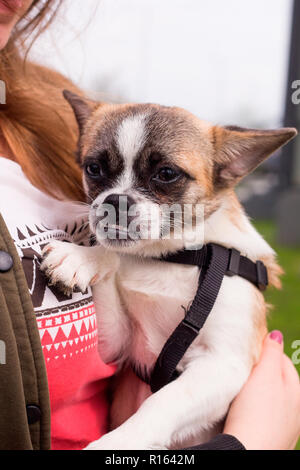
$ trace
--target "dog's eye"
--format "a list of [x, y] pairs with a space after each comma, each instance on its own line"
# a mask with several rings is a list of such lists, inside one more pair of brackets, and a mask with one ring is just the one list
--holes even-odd
[[180, 173], [173, 169], [168, 167], [163, 167], [165, 168], [161, 168], [157, 174], [155, 175], [153, 179], [156, 181], [163, 183], [170, 183], [174, 182], [178, 180], [180, 176]]
[[96, 178], [101, 177], [103, 173], [102, 170], [102, 169], [99, 163], [90, 163], [85, 166], [85, 170], [87, 175], [92, 178]]

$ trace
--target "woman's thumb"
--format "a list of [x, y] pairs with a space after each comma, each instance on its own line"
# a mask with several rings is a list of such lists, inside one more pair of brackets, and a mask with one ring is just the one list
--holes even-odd
[[267, 338], [270, 342], [271, 340], [271, 344], [275, 342], [276, 343], [282, 346], [283, 346], [283, 335], [280, 330], [275, 330], [270, 333], [269, 334]]
[[272, 365], [278, 364], [278, 362], [283, 355], [283, 335], [280, 331], [276, 330], [268, 334], [265, 340], [262, 353], [262, 358], [265, 364], [267, 364], [269, 368]]

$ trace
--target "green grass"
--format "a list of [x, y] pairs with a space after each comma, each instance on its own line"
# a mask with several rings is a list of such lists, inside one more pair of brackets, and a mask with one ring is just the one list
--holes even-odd
[[[258, 230], [277, 252], [279, 263], [285, 271], [285, 273], [282, 279], [283, 283], [283, 287], [281, 291], [272, 288], [268, 290], [265, 295], [267, 301], [273, 305], [273, 309], [270, 314], [268, 323], [270, 330], [277, 329], [281, 330], [284, 335], [285, 352], [291, 358], [295, 351], [292, 347], [293, 342], [300, 339], [300, 246], [297, 248], [292, 248], [280, 245], [276, 242], [276, 226], [271, 222], [260, 221], [254, 224]], [[295, 366], [300, 374], [300, 364]], [[296, 449], [300, 450], [300, 440]], [[298, 360], [300, 357], [298, 353]]]

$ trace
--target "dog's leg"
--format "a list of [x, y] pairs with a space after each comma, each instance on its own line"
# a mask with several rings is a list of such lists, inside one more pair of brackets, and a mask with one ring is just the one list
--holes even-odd
[[108, 252], [103, 248], [99, 246], [89, 247], [79, 246], [75, 244], [58, 241], [54, 241], [46, 246], [43, 252], [44, 259], [40, 267], [47, 275], [53, 284], [60, 284], [64, 290], [70, 292], [77, 286], [84, 293], [88, 287], [96, 284], [100, 281], [116, 272], [119, 266], [119, 257], [114, 253]]
[[130, 353], [131, 345], [132, 327], [130, 323], [130, 318], [125, 313], [123, 305], [118, 290], [117, 275], [113, 274], [101, 281], [93, 287], [93, 298], [95, 306], [99, 331], [99, 352], [102, 359], [107, 363], [115, 362], [120, 366], [127, 360]]
[[183, 442], [186, 438], [210, 427], [224, 418], [231, 402], [245, 382], [250, 372], [250, 367], [246, 365], [248, 361], [239, 359], [241, 351], [233, 351], [225, 347], [222, 353], [208, 352], [200, 358], [193, 361], [179, 378], [148, 398], [134, 415], [118, 428], [88, 446], [86, 450], [113, 450], [156, 449], [170, 448], [174, 442]]
[[58, 284], [67, 292], [71, 292], [76, 285], [83, 293], [89, 286], [93, 286], [93, 295], [96, 311], [98, 327], [101, 332], [99, 336], [99, 351], [104, 362], [123, 362], [127, 357], [129, 351], [130, 331], [129, 320], [125, 314], [119, 297], [116, 280], [116, 274], [119, 268], [120, 260], [118, 255], [99, 246], [85, 247], [58, 241], [54, 241], [44, 248], [44, 260], [41, 266], [53, 284]]

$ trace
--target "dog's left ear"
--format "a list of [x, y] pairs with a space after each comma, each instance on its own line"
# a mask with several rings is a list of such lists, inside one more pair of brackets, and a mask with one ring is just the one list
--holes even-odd
[[276, 130], [262, 130], [246, 129], [232, 126], [230, 127], [214, 127], [212, 131], [215, 154], [214, 161], [214, 181], [215, 187], [221, 189], [235, 186], [242, 178], [251, 172], [273, 153], [292, 139], [298, 134], [297, 130], [293, 128], [284, 128]]
[[82, 132], [85, 124], [90, 116], [92, 112], [95, 107], [96, 103], [91, 100], [82, 97], [68, 90], [64, 90], [63, 93], [64, 98], [67, 100], [73, 109], [79, 128], [80, 132]]

